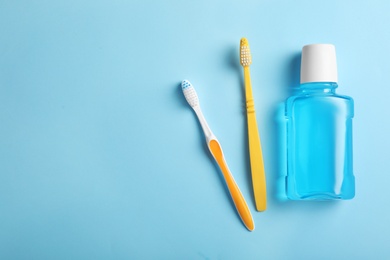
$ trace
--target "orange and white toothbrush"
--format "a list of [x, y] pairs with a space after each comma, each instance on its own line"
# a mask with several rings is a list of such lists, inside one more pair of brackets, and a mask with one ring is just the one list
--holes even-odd
[[247, 204], [226, 163], [222, 149], [217, 139], [209, 127], [204, 117], [199, 104], [199, 100], [196, 92], [194, 88], [190, 82], [185, 79], [182, 83], [182, 90], [185, 97], [188, 103], [194, 110], [199, 120], [205, 135], [207, 144], [210, 151], [220, 168], [233, 201], [239, 215], [242, 221], [246, 227], [249, 231], [253, 231], [255, 227], [253, 219]]
[[246, 98], [247, 115], [248, 133], [248, 137], [250, 160], [252, 179], [253, 188], [255, 200], [256, 207], [257, 211], [266, 211], [266, 183], [264, 166], [259, 134], [256, 119], [255, 109], [253, 97], [251, 84], [249, 67], [252, 62], [251, 55], [248, 42], [246, 38], [242, 38], [240, 42], [240, 62], [244, 69], [244, 78]]

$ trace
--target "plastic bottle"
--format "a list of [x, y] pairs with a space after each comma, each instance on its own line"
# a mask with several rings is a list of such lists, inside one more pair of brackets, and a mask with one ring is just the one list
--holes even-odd
[[296, 93], [287, 99], [285, 114], [287, 121], [287, 169], [286, 190], [288, 198], [294, 200], [318, 200], [351, 199], [355, 196], [355, 182], [353, 173], [352, 144], [352, 119], [354, 115], [354, 104], [352, 98], [336, 94], [337, 82], [337, 68], [335, 46], [330, 44], [312, 44], [303, 47], [301, 61], [301, 84]]

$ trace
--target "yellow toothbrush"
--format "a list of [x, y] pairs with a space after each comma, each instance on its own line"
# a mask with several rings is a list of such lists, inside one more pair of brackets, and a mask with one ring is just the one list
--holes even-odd
[[250, 78], [250, 72], [249, 67], [252, 62], [249, 46], [248, 42], [246, 38], [242, 38], [240, 42], [240, 62], [243, 67], [244, 71], [244, 77], [246, 101], [247, 114], [248, 132], [248, 136], [250, 159], [251, 170], [252, 176], [252, 181], [254, 193], [255, 201], [257, 211], [266, 211], [266, 183], [264, 166], [262, 153], [259, 134], [256, 119], [255, 109]]
[[185, 79], [182, 83], [182, 90], [185, 97], [188, 103], [194, 110], [198, 118], [205, 135], [207, 144], [210, 151], [220, 168], [233, 201], [239, 215], [244, 224], [249, 231], [253, 231], [255, 227], [254, 222], [249, 209], [246, 202], [227, 165], [220, 144], [215, 136], [212, 132], [207, 123], [200, 108], [198, 97], [194, 88], [190, 82]]

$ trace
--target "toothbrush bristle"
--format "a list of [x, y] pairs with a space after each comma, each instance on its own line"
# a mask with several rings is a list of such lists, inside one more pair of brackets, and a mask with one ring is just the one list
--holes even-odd
[[193, 107], [199, 104], [199, 102], [197, 94], [194, 88], [191, 83], [187, 80], [183, 80], [182, 83], [182, 90], [185, 97], [185, 98], [190, 106]]
[[246, 38], [242, 38], [240, 42], [240, 61], [241, 65], [245, 67], [250, 65], [252, 62], [250, 50], [248, 42]]

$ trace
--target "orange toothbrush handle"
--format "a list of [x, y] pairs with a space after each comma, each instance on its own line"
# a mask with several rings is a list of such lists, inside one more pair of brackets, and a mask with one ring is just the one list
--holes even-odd
[[221, 147], [217, 140], [211, 140], [208, 145], [211, 152], [219, 166], [225, 180], [233, 201], [238, 213], [244, 224], [248, 230], [253, 231], [255, 227], [253, 219], [247, 204], [240, 190], [228, 168], [228, 167], [225, 161]]

